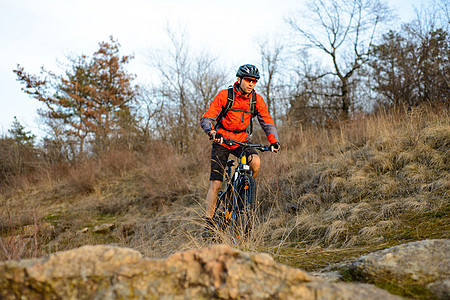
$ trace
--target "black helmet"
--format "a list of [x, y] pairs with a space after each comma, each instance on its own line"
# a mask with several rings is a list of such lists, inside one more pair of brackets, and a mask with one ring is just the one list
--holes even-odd
[[237, 72], [236, 76], [241, 78], [246, 77], [250, 77], [258, 79], [260, 78], [259, 70], [253, 65], [249, 64], [245, 64], [245, 65], [240, 66]]

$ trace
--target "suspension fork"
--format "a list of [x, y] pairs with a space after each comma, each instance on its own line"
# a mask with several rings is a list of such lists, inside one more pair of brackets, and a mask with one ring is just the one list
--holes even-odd
[[239, 197], [238, 191], [239, 189], [239, 185], [244, 183], [242, 181], [245, 176], [252, 176], [252, 172], [250, 168], [248, 157], [249, 159], [249, 157], [248, 153], [244, 150], [244, 151], [239, 158], [239, 163], [234, 172], [232, 180], [232, 199], [233, 210], [235, 213], [239, 212], [239, 203], [238, 205]]

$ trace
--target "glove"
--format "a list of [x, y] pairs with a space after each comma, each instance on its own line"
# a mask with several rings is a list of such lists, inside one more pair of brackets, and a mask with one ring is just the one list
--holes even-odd
[[277, 143], [271, 143], [270, 148], [272, 153], [273, 152], [277, 153], [279, 151], [280, 147], [280, 143], [276, 142]]
[[222, 134], [215, 131], [211, 131], [210, 135], [211, 139], [220, 144], [223, 143], [223, 136]]

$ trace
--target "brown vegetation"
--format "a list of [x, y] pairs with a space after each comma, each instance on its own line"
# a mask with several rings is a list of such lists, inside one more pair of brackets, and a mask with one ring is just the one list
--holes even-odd
[[[257, 180], [259, 205], [262, 212], [250, 239], [234, 246], [271, 253], [278, 260], [308, 269], [316, 269], [346, 258], [400, 243], [427, 238], [449, 238], [450, 142], [450, 118], [447, 109], [437, 110], [420, 108], [411, 110], [400, 109], [371, 116], [362, 116], [332, 129], [280, 129], [283, 151], [276, 155], [270, 153], [262, 155], [263, 166]], [[203, 213], [209, 168], [209, 140], [201, 133], [190, 144], [192, 151], [183, 154], [170, 144], [157, 142], [138, 152], [127, 149], [109, 150], [95, 158], [85, 159], [75, 164], [46, 162], [30, 172], [18, 174], [3, 182], [0, 213], [1, 259], [30, 257], [90, 244], [111, 244], [128, 246], [154, 257], [167, 255], [178, 251], [205, 245], [199, 236], [200, 228], [199, 218]], [[94, 227], [103, 224], [115, 224], [110, 231], [95, 232]], [[256, 134], [255, 140], [265, 141]]]

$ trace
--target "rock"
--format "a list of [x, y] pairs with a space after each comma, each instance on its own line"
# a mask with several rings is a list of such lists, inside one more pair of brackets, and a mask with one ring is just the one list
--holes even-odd
[[330, 271], [326, 272], [312, 272], [311, 275], [317, 278], [319, 278], [325, 281], [330, 282], [338, 282], [342, 280], [343, 280], [343, 276], [337, 271]]
[[92, 232], [97, 233], [107, 233], [113, 229], [115, 228], [115, 224], [111, 223], [107, 224], [103, 224], [95, 226], [92, 230]]
[[426, 286], [428, 290], [430, 290], [437, 298], [442, 299], [450, 299], [450, 279], [445, 279], [447, 280], [436, 281], [431, 283]]
[[78, 234], [84, 234], [88, 232], [89, 232], [89, 228], [87, 227], [84, 228], [77, 231]]
[[277, 263], [267, 254], [240, 252], [225, 245], [221, 245], [174, 254], [166, 259], [154, 259], [144, 258], [139, 252], [125, 248], [97, 245], [99, 246], [86, 246], [71, 250], [54, 254], [44, 258], [16, 262], [12, 261], [0, 263], [0, 299], [160, 299], [327, 299], [401, 299], [374, 286], [366, 284], [331, 283], [315, 278], [300, 270]]
[[450, 240], [423, 240], [425, 241], [414, 242], [378, 251], [361, 257], [350, 265], [349, 270], [353, 277], [366, 282], [385, 283], [393, 283], [401, 287], [421, 287], [430, 291], [437, 297], [444, 299], [449, 299], [444, 295], [449, 295], [450, 265]]

